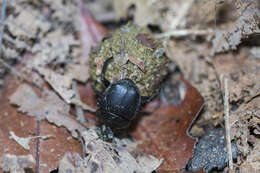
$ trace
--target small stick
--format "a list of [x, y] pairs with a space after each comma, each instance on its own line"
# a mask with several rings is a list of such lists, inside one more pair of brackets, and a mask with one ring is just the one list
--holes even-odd
[[224, 81], [224, 86], [225, 90], [224, 97], [224, 101], [225, 117], [225, 121], [226, 137], [226, 142], [228, 154], [229, 162], [229, 166], [230, 170], [233, 170], [233, 165], [232, 150], [231, 145], [230, 132], [229, 115], [229, 96], [228, 83], [228, 79], [225, 78]]
[[161, 38], [176, 37], [181, 37], [191, 35], [207, 35], [213, 33], [213, 30], [199, 30], [185, 29], [179, 30], [175, 29], [177, 30], [171, 30], [167, 32], [155, 35], [155, 37], [159, 39]]

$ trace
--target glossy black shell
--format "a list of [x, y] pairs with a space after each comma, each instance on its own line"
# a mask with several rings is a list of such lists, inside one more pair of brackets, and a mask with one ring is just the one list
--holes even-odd
[[112, 84], [102, 93], [98, 100], [98, 106], [101, 108], [96, 111], [97, 115], [101, 122], [113, 128], [115, 128], [119, 129], [128, 127], [131, 122], [135, 117], [137, 112], [138, 112], [141, 102], [141, 96], [137, 87], [133, 82], [132, 80], [128, 79], [122, 79]]

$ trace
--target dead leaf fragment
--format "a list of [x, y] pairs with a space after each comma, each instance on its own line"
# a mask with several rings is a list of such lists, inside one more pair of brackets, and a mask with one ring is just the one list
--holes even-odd
[[25, 149], [28, 150], [30, 150], [29, 141], [30, 143], [30, 138], [23, 138], [16, 136], [14, 132], [12, 131], [10, 131], [10, 139], [13, 139], [20, 145]]
[[35, 116], [38, 120], [45, 119], [50, 113], [53, 117], [54, 116], [58, 114], [63, 114], [65, 115], [69, 113], [70, 107], [61, 100], [59, 98], [57, 95], [50, 91], [47, 91], [44, 93], [42, 98], [38, 97], [34, 90], [28, 85], [26, 84], [22, 84], [10, 97], [10, 103], [20, 106], [18, 110], [22, 112], [28, 112], [31, 116]]
[[0, 167], [3, 171], [13, 173], [26, 173], [25, 168], [33, 170], [35, 166], [35, 160], [32, 155], [22, 155], [18, 156], [9, 154], [4, 154], [0, 159]]
[[215, 53], [224, 52], [228, 50], [235, 50], [240, 43], [241, 43], [242, 39], [246, 38], [251, 35], [254, 34], [260, 33], [259, 23], [260, 21], [260, 12], [257, 8], [253, 9], [249, 8], [248, 10], [243, 11], [242, 15], [238, 18], [234, 26], [229, 30], [217, 30], [215, 34], [215, 38], [212, 40], [213, 46]]
[[[129, 17], [129, 10], [134, 16], [134, 22], [139, 25], [142, 26], [146, 26], [149, 24], [155, 25], [159, 25], [162, 30], [167, 31], [181, 27], [185, 26], [186, 22], [186, 16], [189, 12], [191, 7], [194, 2], [193, 1], [189, 1], [175, 0], [176, 1], [168, 0], [161, 1], [141, 0], [127, 0], [129, 1], [121, 0], [113, 0], [113, 5], [116, 15], [117, 19]], [[133, 9], [130, 8], [134, 7], [135, 10], [133, 14]]]
[[75, 39], [72, 34], [68, 34], [66, 35], [64, 34], [62, 29], [60, 28], [56, 30], [47, 34], [46, 36], [42, 38], [38, 44], [35, 44], [31, 50], [35, 57], [36, 57], [33, 63], [34, 63], [34, 67], [40, 66], [44, 66], [50, 64], [55, 65], [65, 63], [63, 64], [67, 64], [69, 60], [70, 51], [80, 46], [80, 41]]
[[[260, 70], [259, 71], [260, 64], [260, 60], [255, 58], [251, 57], [248, 49], [242, 49], [239, 53], [234, 56], [232, 53], [220, 55], [217, 56], [214, 61], [214, 66], [216, 67], [216, 71], [220, 77], [224, 77], [228, 78], [229, 84], [229, 90], [230, 96], [229, 100], [232, 102], [237, 102], [242, 99], [247, 100], [249, 100], [258, 93], [260, 92], [260, 85], [258, 81], [259, 81]], [[223, 89], [223, 84], [222, 87]]]
[[249, 171], [250, 169], [250, 172], [259, 172], [260, 170], [260, 141], [258, 138], [255, 144], [255, 147], [249, 155], [244, 163], [242, 164], [240, 170], [241, 168], [241, 173], [245, 173]]
[[133, 55], [128, 55], [128, 60], [134, 64], [138, 67], [139, 67], [141, 71], [145, 73], [146, 69], [145, 71], [145, 65], [144, 61], [143, 61], [137, 57]]
[[95, 60], [95, 62], [97, 65], [96, 75], [100, 75], [101, 74], [104, 61], [104, 58], [100, 57], [96, 57]]
[[154, 1], [146, 0], [130, 0], [126, 1], [122, 0], [114, 0], [114, 7], [116, 14], [118, 17], [119, 18], [126, 17], [127, 15], [128, 10], [131, 5], [135, 5], [136, 9], [136, 11], [134, 15], [135, 21], [138, 25], [142, 26], [146, 26], [146, 25], [155, 21], [155, 19], [157, 19], [159, 14], [155, 7], [156, 7]]

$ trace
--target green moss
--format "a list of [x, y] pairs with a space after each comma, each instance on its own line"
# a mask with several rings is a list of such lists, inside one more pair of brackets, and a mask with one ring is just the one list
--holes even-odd
[[[117, 30], [111, 35], [104, 39], [97, 47], [93, 48], [90, 54], [90, 72], [91, 78], [93, 82], [93, 87], [98, 91], [103, 91], [104, 89], [100, 79], [100, 74], [102, 66], [104, 60], [113, 56], [113, 61], [109, 64], [105, 74], [105, 77], [111, 82], [124, 78], [129, 78], [135, 82], [143, 96], [150, 96], [154, 94], [157, 90], [161, 82], [167, 73], [168, 58], [164, 56], [164, 51], [162, 43], [158, 40], [156, 40], [148, 30], [140, 27], [136, 25], [130, 23]], [[97, 64], [97, 58], [102, 59], [102, 61]], [[123, 46], [124, 53], [121, 52]], [[130, 58], [135, 57], [135, 61]], [[140, 61], [140, 64], [136, 63]]]

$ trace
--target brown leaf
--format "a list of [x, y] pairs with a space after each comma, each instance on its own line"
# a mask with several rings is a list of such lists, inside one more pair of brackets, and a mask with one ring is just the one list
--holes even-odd
[[[79, 142], [71, 137], [71, 135], [66, 129], [62, 128], [58, 128], [54, 125], [45, 121], [40, 121], [39, 128], [41, 133], [37, 134], [37, 122], [36, 118], [30, 117], [20, 113], [18, 113], [16, 108], [9, 103], [8, 98], [12, 95], [19, 85], [16, 84], [21, 82], [11, 77], [6, 81], [3, 91], [4, 91], [0, 99], [1, 120], [0, 123], [0, 144], [1, 142], [0, 153], [1, 151], [0, 157], [2, 157], [6, 154], [18, 155], [26, 155], [31, 154], [34, 158], [34, 160], [37, 160], [36, 153], [37, 149], [36, 144], [39, 140], [39, 152], [40, 164], [43, 164], [47, 166], [40, 166], [40, 172], [49, 172], [57, 168], [59, 161], [64, 154], [68, 151], [76, 152], [81, 154], [81, 146]], [[26, 150], [16, 142], [12, 139], [10, 139], [10, 131], [13, 131], [17, 136], [25, 138], [29, 137], [38, 136], [50, 135], [54, 136], [45, 140], [39, 139], [31, 139], [30, 144], [29, 142], [30, 150], [28, 151]], [[33, 168], [35, 172], [35, 164]]]
[[202, 108], [203, 104], [203, 99], [199, 92], [194, 88], [186, 81], [182, 80], [183, 83], [186, 87], [187, 91], [185, 97], [183, 101], [179, 106], [169, 105], [163, 105], [158, 109], [151, 115], [142, 118], [137, 126], [136, 130], [134, 131], [134, 135], [137, 139], [142, 141], [142, 143], [139, 147], [143, 149], [145, 153], [151, 154], [158, 158], [164, 158], [164, 163], [159, 167], [158, 171], [161, 172], [169, 171], [172, 172], [178, 172], [185, 167], [187, 161], [192, 155], [192, 150], [195, 143], [195, 140], [188, 136], [187, 132], [192, 122], [196, 117]]
[[55, 124], [58, 126], [63, 126], [69, 130], [72, 134], [73, 138], [78, 136], [76, 131], [80, 132], [85, 130], [85, 127], [81, 125], [72, 118], [69, 114], [70, 107], [63, 102], [56, 94], [50, 91], [42, 91], [42, 98], [39, 98], [30, 86], [25, 84], [21, 84], [14, 94], [12, 94], [10, 98], [10, 102], [15, 105], [19, 106], [18, 110], [24, 113], [26, 112], [27, 113], [31, 116], [35, 116], [39, 120], [46, 119], [50, 122]]

